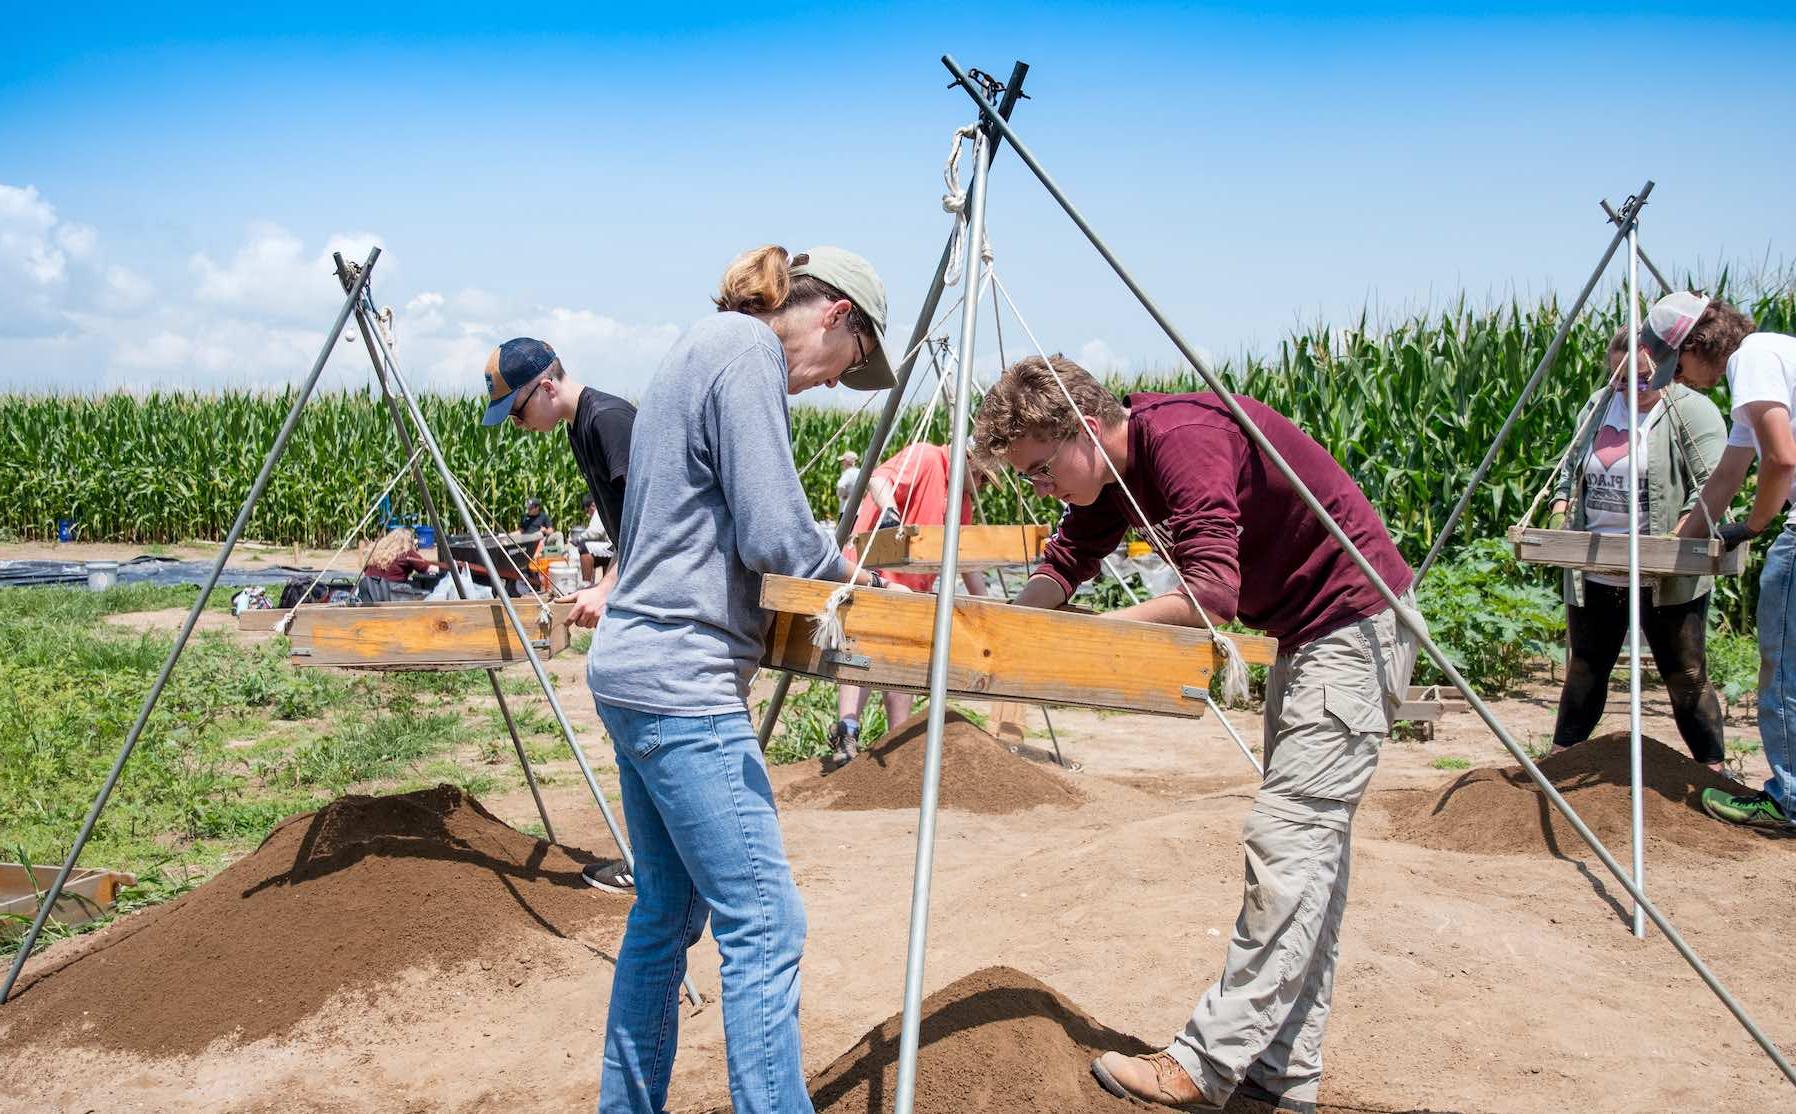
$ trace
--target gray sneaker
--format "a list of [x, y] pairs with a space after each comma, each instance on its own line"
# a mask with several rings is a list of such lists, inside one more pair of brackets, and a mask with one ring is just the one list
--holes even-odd
[[582, 868], [581, 877], [588, 885], [609, 892], [628, 895], [635, 892], [633, 873], [624, 861], [620, 859], [588, 864]]

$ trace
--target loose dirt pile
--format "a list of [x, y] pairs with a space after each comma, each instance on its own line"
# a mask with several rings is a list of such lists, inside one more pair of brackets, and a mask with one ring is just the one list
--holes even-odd
[[[1433, 848], [1475, 853], [1589, 855], [1588, 848], [1519, 766], [1477, 769], [1454, 777], [1436, 794], [1394, 817], [1395, 837]], [[1698, 798], [1707, 787], [1739, 791], [1742, 787], [1653, 738], [1642, 737], [1643, 821], [1649, 838], [1715, 856], [1736, 854], [1743, 848], [1768, 844], [1766, 837], [1712, 819], [1701, 811]], [[1618, 856], [1627, 851], [1631, 829], [1629, 735], [1619, 732], [1593, 738], [1537, 763], [1540, 769], [1606, 845]]]
[[561, 848], [507, 827], [459, 789], [446, 786], [390, 797], [351, 796], [283, 822], [258, 849], [188, 895], [123, 922], [73, 959], [29, 981], [5, 1011], [12, 1044], [27, 1039], [163, 1054], [197, 1052], [222, 1036], [248, 1041], [285, 1032], [341, 991], [376, 991], [410, 969], [444, 970], [469, 962], [529, 964], [520, 951], [541, 934], [570, 937], [589, 930], [611, 934], [628, 910], [629, 900], [591, 889], [579, 879], [580, 862]]
[[[1138, 1039], [1103, 1026], [1049, 986], [1015, 968], [996, 966], [973, 972], [925, 999], [920, 1023], [916, 1110], [921, 1114], [1038, 1114], [1117, 1114], [1142, 1107], [1105, 1093], [1088, 1070], [1091, 1060], [1106, 1050], [1138, 1055], [1155, 1050]], [[817, 1114], [879, 1114], [892, 1108], [896, 1087], [902, 1014], [894, 1014], [811, 1080], [809, 1088]], [[1268, 1114], [1270, 1106], [1238, 1097], [1228, 1104], [1229, 1114]], [[1323, 1103], [1320, 1110], [1333, 1114], [1341, 1109]]]
[[[956, 712], [949, 711], [944, 725], [939, 807], [988, 814], [1009, 814], [1040, 806], [1076, 807], [1084, 797], [1055, 773], [1014, 754], [999, 741]], [[791, 783], [781, 797], [794, 806], [854, 811], [919, 807], [926, 746], [926, 716], [908, 718], [845, 766]]]
[[[1150, 1049], [1142, 1042], [1104, 1027], [1045, 984], [1017, 970], [1003, 966], [981, 969], [947, 986], [923, 1001], [917, 1081], [919, 1114], [962, 1114], [966, 1112], [1121, 1112], [1132, 1106], [1103, 1092], [1088, 1071], [1091, 1058], [1113, 1048], [1137, 1055]], [[895, 1094], [901, 1015], [894, 1014], [811, 1080], [810, 1089], [818, 1114], [844, 1114], [889, 1110]]]

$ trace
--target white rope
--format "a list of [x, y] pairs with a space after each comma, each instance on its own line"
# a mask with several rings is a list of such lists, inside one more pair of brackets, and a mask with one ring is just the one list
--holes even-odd
[[[415, 447], [409, 459], [402, 465], [383, 489], [374, 499], [363, 516], [345, 537], [341, 545], [307, 586], [298, 602], [302, 603], [310, 599], [312, 591], [335, 564], [351, 543], [358, 539], [362, 531], [378, 510], [382, 502], [418, 460], [422, 447]], [[287, 633], [297, 613], [297, 605], [276, 623], [275, 630], [283, 636]]]
[[[1140, 524], [1139, 528], [1157, 554], [1172, 568], [1178, 569], [1169, 546], [1144, 511], [1104, 448], [1096, 432], [1091, 427], [1047, 354], [993, 267], [989, 267], [992, 282], [1050, 373], [1085, 434], [1133, 509]], [[1222, 683], [1224, 702], [1231, 704], [1246, 704], [1250, 694], [1248, 670], [1238, 647], [1230, 637], [1215, 626], [1182, 574], [1178, 583], [1223, 658]]]
[[[956, 218], [944, 280], [944, 285], [953, 285], [959, 282], [964, 268], [964, 256], [968, 227], [966, 208], [967, 191], [961, 188], [959, 180], [959, 162], [964, 140], [973, 139], [974, 165], [978, 165], [987, 141], [984, 132], [976, 125], [966, 125], [956, 130], [953, 137], [950, 155], [944, 167], [944, 179], [947, 191], [942, 200], [942, 208]], [[989, 264], [993, 258], [988, 234], [980, 246], [981, 259]]]

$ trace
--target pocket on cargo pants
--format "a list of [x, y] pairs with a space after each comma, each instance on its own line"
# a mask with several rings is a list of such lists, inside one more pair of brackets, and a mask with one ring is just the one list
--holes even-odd
[[1265, 811], [1297, 821], [1313, 820], [1317, 813], [1345, 812], [1331, 821], [1343, 827], [1367, 787], [1390, 723], [1382, 681], [1369, 638], [1373, 619], [1343, 627], [1299, 648], [1289, 659], [1287, 687], [1268, 742], [1266, 774], [1257, 800]]

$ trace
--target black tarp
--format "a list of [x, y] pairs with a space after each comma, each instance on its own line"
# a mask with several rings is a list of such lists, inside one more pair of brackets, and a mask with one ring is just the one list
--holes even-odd
[[[143, 583], [198, 586], [204, 582], [212, 562], [188, 561], [145, 555], [118, 563], [117, 577], [120, 584]], [[85, 563], [48, 560], [0, 560], [0, 587], [65, 586], [86, 585], [89, 574]], [[252, 567], [229, 565], [221, 573], [218, 584], [227, 587], [282, 585], [291, 578], [316, 576], [319, 570], [282, 566]]]

